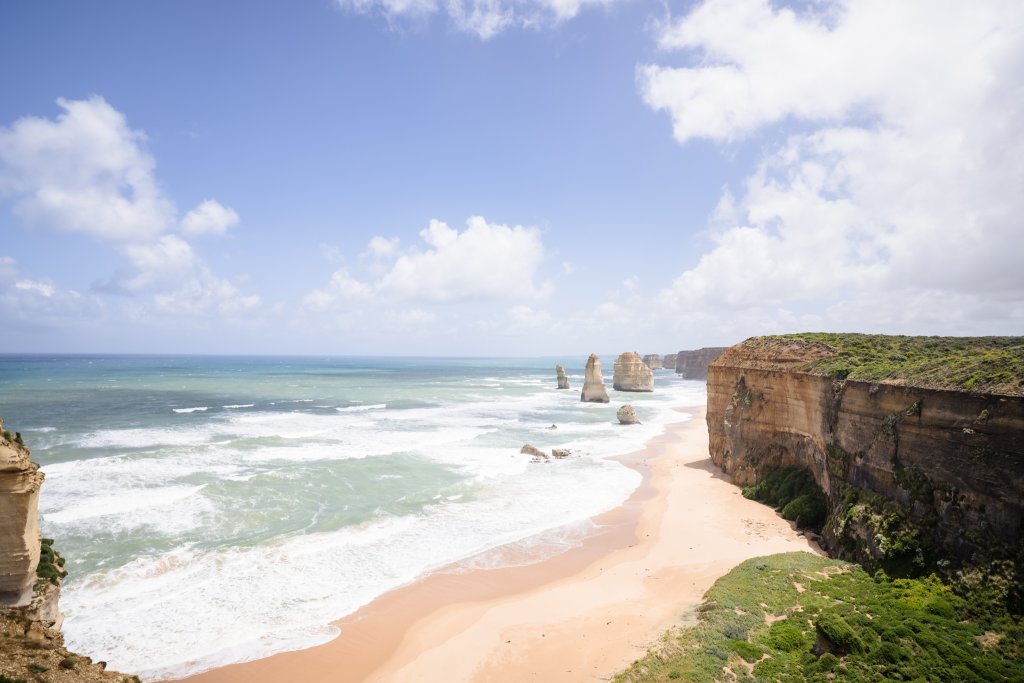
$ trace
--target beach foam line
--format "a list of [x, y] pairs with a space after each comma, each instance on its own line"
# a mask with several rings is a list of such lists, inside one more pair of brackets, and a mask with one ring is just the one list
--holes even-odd
[[222, 406], [223, 408], [228, 409], [232, 409], [249, 408], [254, 407], [255, 404], [251, 403], [246, 404], [231, 404]]
[[202, 407], [182, 408], [176, 408], [172, 409], [174, 413], [184, 414], [196, 412], [204, 412], [209, 410], [209, 406], [200, 406]]
[[340, 413], [365, 411], [379, 409], [383, 409], [387, 408], [387, 404], [381, 404], [359, 405], [341, 408], [336, 406], [335, 410]]

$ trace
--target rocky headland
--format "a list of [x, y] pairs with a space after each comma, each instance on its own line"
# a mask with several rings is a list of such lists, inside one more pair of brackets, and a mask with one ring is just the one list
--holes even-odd
[[674, 367], [676, 372], [686, 379], [705, 380], [708, 376], [708, 368], [721, 353], [725, 351], [725, 347], [707, 347], [695, 350], [684, 350], [675, 354], [675, 360], [672, 366], [666, 363], [664, 367]]
[[711, 458], [741, 486], [757, 485], [776, 472], [805, 470], [824, 495], [822, 542], [830, 554], [901, 576], [937, 571], [947, 576], [961, 568], [960, 578], [980, 572], [978, 580], [997, 581], [1011, 606], [1021, 607], [1024, 596], [1024, 338], [926, 338], [820, 334], [751, 338], [724, 351], [709, 367], [707, 423]]
[[613, 388], [618, 391], [643, 392], [653, 391], [654, 382], [652, 369], [647, 366], [638, 354], [634, 352], [626, 352], [619, 355], [614, 364], [613, 379]]
[[595, 354], [591, 354], [586, 364], [584, 383], [581, 393], [581, 402], [592, 402], [607, 403], [610, 401], [603, 379], [599, 357]]
[[38, 501], [44, 477], [17, 433], [13, 435], [4, 428], [0, 419], [0, 634], [0, 680], [11, 682], [33, 680], [59, 682], [138, 682], [136, 677], [105, 670], [106, 664], [69, 652], [64, 646], [60, 630], [63, 619], [58, 604], [62, 579], [66, 574], [63, 569], [64, 561], [54, 549], [52, 540], [41, 538], [38, 521]]

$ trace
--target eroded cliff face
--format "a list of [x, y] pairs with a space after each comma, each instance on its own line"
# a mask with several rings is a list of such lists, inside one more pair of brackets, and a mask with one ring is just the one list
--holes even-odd
[[0, 605], [23, 606], [30, 604], [40, 555], [40, 536], [38, 524], [38, 499], [43, 477], [36, 464], [30, 461], [28, 449], [5, 431], [0, 420]]
[[795, 369], [828, 349], [796, 345], [754, 349], [739, 344], [725, 351], [709, 368], [707, 417], [711, 458], [740, 485], [752, 484], [772, 469], [790, 466], [807, 467], [830, 499], [831, 513], [822, 532], [827, 549], [848, 559], [900, 569], [921, 569], [1004, 560], [1014, 563], [1019, 578], [1024, 557], [1024, 397], [981, 394], [851, 380], [839, 381]]
[[725, 349], [724, 347], [706, 347], [695, 350], [684, 350], [675, 354], [675, 371], [686, 379], [706, 379], [708, 375], [708, 369], [711, 364]]

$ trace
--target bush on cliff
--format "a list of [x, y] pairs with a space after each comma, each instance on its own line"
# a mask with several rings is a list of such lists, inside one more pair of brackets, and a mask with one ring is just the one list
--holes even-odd
[[827, 513], [827, 500], [824, 493], [818, 486], [810, 472], [806, 468], [788, 467], [769, 472], [757, 484], [743, 489], [743, 496], [770, 505], [780, 510], [783, 517], [788, 520], [795, 521], [800, 528], [819, 529], [825, 520]]

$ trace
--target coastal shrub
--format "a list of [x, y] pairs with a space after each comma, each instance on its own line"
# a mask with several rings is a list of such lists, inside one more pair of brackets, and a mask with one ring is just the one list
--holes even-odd
[[786, 619], [775, 623], [770, 627], [768, 637], [768, 644], [773, 648], [786, 652], [802, 649], [808, 647], [809, 643], [800, 627], [788, 619]]
[[22, 678], [14, 678], [6, 676], [7, 675], [0, 674], [0, 683], [27, 683], [26, 679]]
[[770, 471], [755, 485], [743, 488], [743, 496], [770, 505], [780, 510], [783, 517], [789, 520], [797, 520], [800, 528], [819, 529], [827, 514], [827, 499], [807, 468], [789, 467]]
[[822, 613], [815, 622], [815, 626], [818, 632], [841, 653], [857, 653], [864, 651], [864, 644], [850, 625], [839, 615], [830, 611]]
[[824, 673], [829, 673], [834, 671], [840, 664], [840, 660], [833, 653], [825, 653], [817, 660], [817, 668]]
[[786, 504], [780, 513], [784, 519], [797, 522], [799, 527], [806, 528], [819, 528], [824, 521], [827, 514], [827, 506], [825, 497], [819, 490], [811, 494], [804, 494]]
[[49, 667], [44, 666], [34, 662], [27, 664], [26, 668], [33, 673], [43, 673], [49, 670]]
[[59, 584], [60, 580], [67, 576], [67, 572], [63, 568], [65, 562], [63, 557], [53, 548], [53, 539], [44, 538], [41, 540], [40, 557], [36, 572], [38, 578], [44, 580], [48, 581], [55, 585]]
[[761, 648], [745, 640], [734, 639], [729, 642], [729, 647], [741, 657], [748, 662], [755, 662], [760, 659], [764, 652]]
[[71, 670], [75, 668], [76, 665], [74, 660], [69, 657], [64, 657], [59, 663], [60, 668], [67, 670]]

